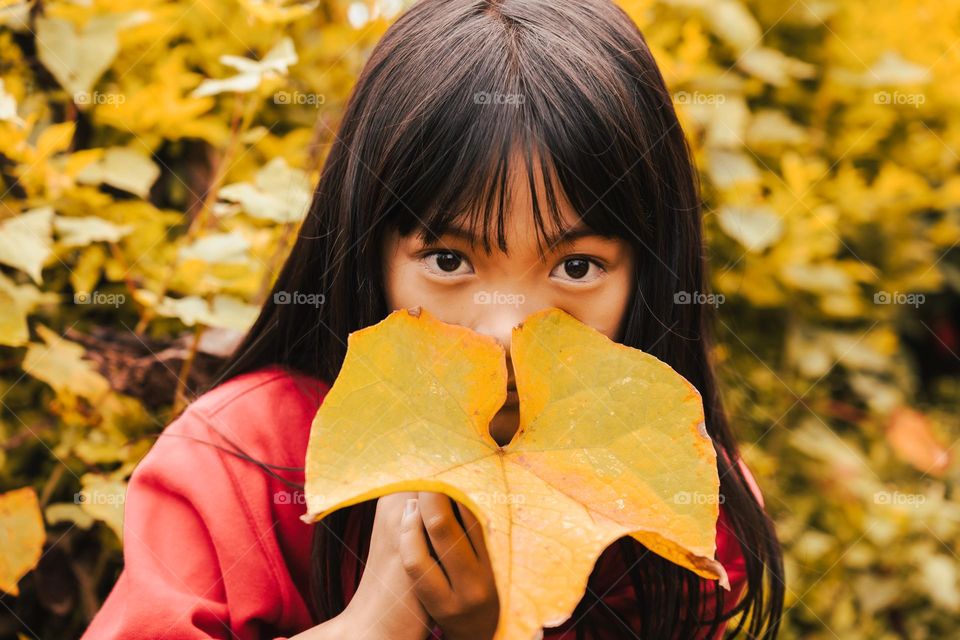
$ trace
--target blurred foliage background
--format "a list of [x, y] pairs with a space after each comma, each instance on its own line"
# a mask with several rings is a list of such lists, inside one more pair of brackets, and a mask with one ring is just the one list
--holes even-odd
[[[785, 547], [788, 578], [784, 638], [955, 638], [960, 627], [960, 509], [956, 455], [960, 393], [960, 155], [960, 0], [928, 0], [620, 0], [641, 27], [667, 79], [702, 173], [721, 366], [725, 397], [748, 464], [757, 476]], [[172, 415], [190, 401], [253, 318], [292, 242], [353, 82], [374, 43], [406, 3], [338, 0], [110, 0], [40, 1], [0, 0], [0, 542], [0, 637], [77, 637], [100, 605], [121, 568], [123, 498], [128, 475]]]

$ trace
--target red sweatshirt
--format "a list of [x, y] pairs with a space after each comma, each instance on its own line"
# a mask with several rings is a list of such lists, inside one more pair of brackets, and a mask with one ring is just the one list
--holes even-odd
[[[231, 447], [231, 442], [256, 459], [277, 465], [303, 467], [311, 421], [328, 388], [324, 382], [271, 367], [236, 377], [199, 397], [167, 429], [133, 471], [126, 494], [123, 549], [125, 566], [108, 597], [81, 640], [192, 639], [204, 638], [283, 639], [314, 626], [308, 604], [312, 527], [298, 518], [306, 511], [302, 492], [292, 489], [258, 467], [195, 439]], [[721, 506], [717, 537], [718, 559], [728, 571], [731, 587], [726, 602], [732, 608], [745, 585], [744, 563]], [[628, 611], [634, 593], [626, 578], [602, 598], [613, 610]], [[603, 584], [613, 584], [622, 572], [615, 544], [600, 556]], [[545, 629], [545, 640], [575, 639], [571, 620], [559, 627]], [[355, 591], [353, 555], [347, 554], [343, 571], [348, 598]], [[292, 481], [303, 484], [303, 472], [277, 471]], [[352, 549], [359, 548], [356, 527], [346, 538]], [[761, 493], [741, 461], [760, 503]]]

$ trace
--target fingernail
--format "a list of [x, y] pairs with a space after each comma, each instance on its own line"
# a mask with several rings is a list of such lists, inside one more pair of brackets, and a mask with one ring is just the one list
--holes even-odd
[[408, 498], [405, 505], [404, 516], [412, 515], [416, 511], [417, 503], [417, 498]]

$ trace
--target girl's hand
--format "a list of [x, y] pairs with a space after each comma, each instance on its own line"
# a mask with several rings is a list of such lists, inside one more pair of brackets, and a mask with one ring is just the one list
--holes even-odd
[[[460, 525], [453, 511], [453, 501], [445, 494], [421, 491], [415, 500], [408, 500], [408, 507], [404, 512], [400, 534], [400, 550], [403, 566], [412, 580], [415, 593], [430, 616], [440, 625], [447, 640], [488, 640], [493, 637], [499, 618], [499, 603], [492, 571], [480, 524], [468, 509], [456, 502], [464, 526]], [[431, 557], [427, 537], [432, 545], [439, 561]]]
[[402, 512], [407, 499], [418, 496], [416, 492], [401, 492], [379, 497], [377, 504], [367, 560], [356, 592], [341, 615], [350, 622], [348, 635], [338, 637], [349, 637], [355, 640], [425, 640], [430, 634], [433, 624], [414, 590], [414, 582], [400, 561], [401, 526]]

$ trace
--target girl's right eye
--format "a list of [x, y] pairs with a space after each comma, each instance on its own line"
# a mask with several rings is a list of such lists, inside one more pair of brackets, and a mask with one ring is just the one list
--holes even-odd
[[463, 256], [456, 252], [448, 250], [435, 250], [424, 254], [421, 259], [428, 271], [436, 275], [446, 277], [470, 274], [473, 271], [468, 262]]

